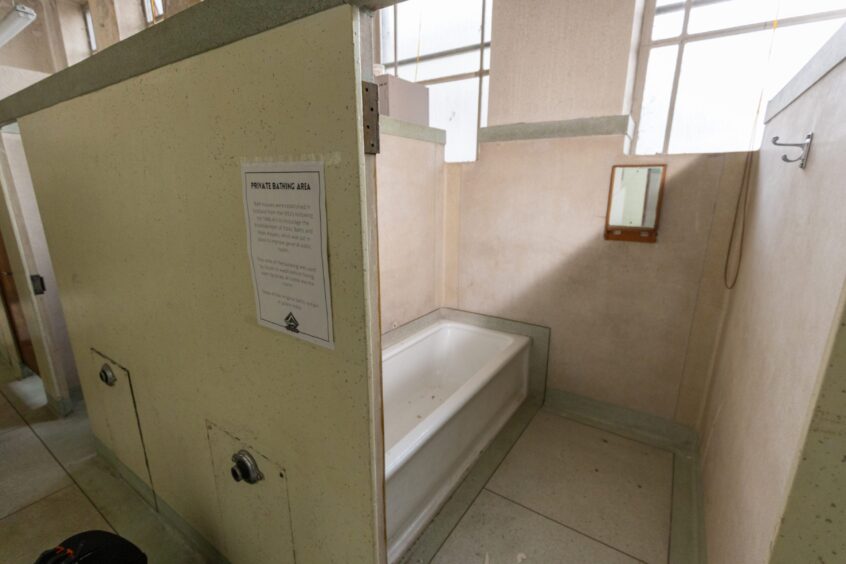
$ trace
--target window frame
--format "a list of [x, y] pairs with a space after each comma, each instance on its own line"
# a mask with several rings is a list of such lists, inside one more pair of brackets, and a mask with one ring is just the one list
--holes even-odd
[[84, 25], [85, 27], [89, 50], [92, 55], [98, 52], [98, 48], [96, 39], [95, 28], [93, 20], [93, 17], [89, 3], [85, 2], [81, 7]]
[[162, 6], [161, 13], [157, 13], [158, 11], [155, 5], [155, 0], [141, 0], [142, 8], [145, 19], [145, 25], [148, 27], [155, 25], [165, 19], [166, 2], [161, 1]]
[[[686, 45], [694, 42], [810, 23], [842, 18], [846, 18], [846, 9], [833, 10], [775, 20], [771, 20], [695, 33], [687, 33], [692, 8], [707, 5], [733, 1], [731, 0], [679, 0], [673, 4], [656, 8], [657, 0], [647, 0], [645, 5], [637, 56], [637, 67], [631, 113], [637, 124], [632, 142], [633, 153], [638, 154], [638, 146], [643, 97], [650, 52], [654, 48], [677, 45], [676, 59], [662, 147], [662, 151], [654, 154], [659, 155], [669, 154], [669, 146], [671, 138], [679, 84]], [[684, 11], [681, 31], [679, 35], [668, 38], [653, 40], [652, 35], [654, 19], [657, 12], [669, 12], [677, 10]]]
[[491, 5], [493, 0], [481, 0], [480, 42], [450, 49], [438, 51], [404, 59], [398, 60], [399, 43], [398, 38], [398, 7], [396, 3], [388, 9], [392, 10], [393, 24], [393, 54], [391, 62], [385, 64], [383, 55], [381, 51], [382, 39], [381, 18], [375, 18], [377, 29], [378, 60], [385, 68], [385, 72], [393, 75], [399, 78], [399, 68], [404, 65], [432, 61], [466, 53], [479, 52], [479, 64], [477, 71], [442, 76], [434, 78], [416, 81], [414, 83], [427, 86], [478, 78], [477, 97], [477, 114], [476, 127], [477, 131], [476, 154], [478, 158], [478, 134], [482, 126], [482, 115], [484, 78], [490, 76], [490, 68], [485, 69], [485, 51], [491, 49], [491, 41], [486, 41], [486, 32], [490, 31], [490, 35], [492, 40], [492, 30], [487, 30], [488, 10], [492, 9]]

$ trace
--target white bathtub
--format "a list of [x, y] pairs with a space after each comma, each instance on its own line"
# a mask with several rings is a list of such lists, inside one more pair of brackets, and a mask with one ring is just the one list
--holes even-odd
[[450, 321], [439, 321], [383, 351], [383, 389], [386, 462], [386, 510], [389, 561], [394, 562], [399, 558], [446, 500], [470, 466], [527, 396], [530, 338], [489, 330]]

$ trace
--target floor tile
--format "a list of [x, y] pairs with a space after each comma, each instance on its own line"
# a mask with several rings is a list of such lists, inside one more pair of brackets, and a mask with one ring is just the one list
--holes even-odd
[[11, 405], [1, 393], [0, 395], [0, 434], [12, 430], [26, 426], [24, 422]]
[[72, 464], [69, 469], [74, 478], [119, 534], [134, 543], [146, 553], [150, 562], [190, 564], [199, 564], [205, 561], [185, 541], [179, 534], [161, 521], [157, 513], [117, 473], [108, 463], [97, 455], [84, 461]]
[[433, 560], [433, 564], [511, 564], [520, 562], [542, 564], [563, 562], [575, 564], [633, 564], [637, 560], [507, 500], [489, 491], [482, 491]]
[[79, 402], [74, 407], [72, 412], [63, 418], [56, 415], [46, 406], [37, 409], [24, 414], [26, 420], [37, 435], [64, 467], [89, 459], [96, 454], [96, 445], [83, 402]]
[[111, 531], [109, 526], [76, 486], [69, 486], [15, 513], [0, 520], [0, 545], [2, 549], [1, 562], [28, 564], [34, 562], [41, 552], [55, 546], [71, 535], [88, 530], [100, 530]]
[[49, 495], [71, 484], [70, 479], [28, 426], [0, 434], [0, 519]]
[[534, 419], [488, 484], [489, 489], [517, 503], [622, 551], [650, 563], [667, 562], [671, 506], [673, 457], [670, 452], [627, 439], [542, 411]]

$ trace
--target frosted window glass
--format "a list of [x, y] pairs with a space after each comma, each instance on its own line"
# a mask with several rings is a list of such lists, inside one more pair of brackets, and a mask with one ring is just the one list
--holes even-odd
[[485, 34], [484, 38], [485, 42], [490, 42], [492, 35], [492, 22], [493, 4], [493, 0], [487, 0], [485, 8]]
[[846, 9], [846, 1], [842, 0], [781, 0], [778, 12], [778, 18], [784, 18], [812, 14], [829, 11]]
[[385, 64], [394, 62], [394, 27], [393, 8], [391, 7], [380, 10], [380, 35], [381, 63]]
[[828, 11], [846, 9], [846, 1], [842, 0], [732, 0], [699, 6], [694, 3], [691, 13], [688, 31], [694, 33], [764, 22], [792, 17], [815, 14]]
[[779, 0], [731, 0], [698, 6], [694, 5], [691, 11], [688, 29], [689, 34], [773, 20], [778, 17]]
[[683, 26], [684, 10], [676, 10], [674, 11], [655, 15], [653, 20], [652, 39], [657, 40], [680, 36]]
[[[769, 73], [764, 88], [764, 99], [769, 100], [777, 94], [790, 80], [834, 34], [844, 23], [846, 19], [836, 19], [786, 27], [777, 28], [772, 49], [771, 62], [769, 66]], [[839, 0], [845, 4], [846, 0]]]
[[685, 48], [669, 152], [709, 152], [758, 149], [761, 143], [764, 127], [763, 123], [767, 102], [781, 90], [839, 28], [845, 20], [829, 20], [722, 38], [691, 43]]
[[404, 79], [415, 82], [428, 80], [436, 78], [479, 71], [479, 50], [423, 61], [400, 65], [399, 70], [399, 76]]
[[429, 86], [429, 101], [430, 125], [436, 128], [445, 129], [447, 133], [447, 142], [445, 148], [445, 161], [450, 162], [467, 162], [476, 160], [478, 92], [479, 82], [478, 78], [436, 84]]
[[[479, 49], [465, 53], [432, 59], [419, 62], [415, 62], [399, 65], [399, 76], [404, 79], [415, 82], [431, 80], [431, 79], [476, 72], [479, 70]], [[490, 49], [486, 48], [484, 56], [484, 69], [489, 69], [490, 63]]]
[[770, 30], [689, 43], [684, 51], [669, 149], [673, 153], [737, 151], [749, 149], [757, 144], [757, 127], [760, 109], [766, 101], [762, 99], [762, 86], [766, 78], [769, 50], [773, 32]]
[[482, 24], [481, 20], [482, 0], [407, 0], [398, 4], [397, 24], [399, 59], [407, 59], [427, 54], [466, 46], [479, 44]]
[[664, 139], [670, 101], [672, 85], [678, 49], [677, 44], [651, 49], [649, 57], [642, 100], [642, 105], [636, 150], [638, 154], [653, 154], [663, 152]]

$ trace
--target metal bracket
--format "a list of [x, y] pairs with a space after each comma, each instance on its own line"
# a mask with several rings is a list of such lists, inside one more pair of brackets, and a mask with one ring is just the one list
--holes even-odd
[[370, 82], [362, 81], [362, 98], [364, 145], [364, 150], [365, 154], [378, 154], [380, 150], [379, 119], [379, 107], [378, 88], [377, 84]]
[[802, 143], [779, 143], [780, 136], [776, 136], [772, 138], [772, 142], [775, 146], [786, 147], [794, 147], [801, 148], [802, 152], [800, 156], [794, 159], [789, 159], [786, 154], [782, 156], [782, 160], [787, 163], [800, 162], [799, 167], [804, 170], [808, 157], [813, 139], [813, 133], [808, 133]]

